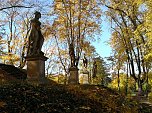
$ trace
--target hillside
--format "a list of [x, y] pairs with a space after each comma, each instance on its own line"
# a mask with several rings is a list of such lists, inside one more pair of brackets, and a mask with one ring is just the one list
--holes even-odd
[[26, 71], [18, 68], [12, 65], [9, 65], [0, 63], [0, 83], [2, 79], [5, 81], [12, 81], [12, 79], [15, 80], [25, 80], [27, 77]]
[[[0, 113], [139, 113], [143, 109], [142, 106], [136, 105], [138, 104], [137, 102], [132, 100], [128, 100], [123, 96], [120, 95], [116, 92], [108, 88], [105, 88], [101, 86], [87, 85], [68, 85], [66, 86], [60, 85], [53, 83], [49, 85], [45, 86], [34, 86], [24, 83], [8, 83], [10, 84], [5, 84], [0, 86]], [[144, 112], [147, 113], [149, 112]]]

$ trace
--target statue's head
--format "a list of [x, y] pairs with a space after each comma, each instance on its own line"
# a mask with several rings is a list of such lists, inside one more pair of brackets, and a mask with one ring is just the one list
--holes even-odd
[[85, 52], [83, 56], [84, 56], [85, 59], [86, 54], [85, 56]]
[[33, 14], [35, 14], [35, 18], [39, 19], [40, 17], [41, 19], [41, 13], [37, 11]]

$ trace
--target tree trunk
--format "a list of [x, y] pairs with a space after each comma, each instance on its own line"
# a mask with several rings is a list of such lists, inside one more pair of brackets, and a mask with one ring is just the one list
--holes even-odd
[[65, 74], [64, 83], [65, 86], [67, 83], [67, 74]]
[[129, 70], [128, 69], [129, 63], [127, 63], [127, 73], [126, 80], [125, 93], [127, 97], [128, 91], [128, 72]]
[[118, 90], [120, 93], [120, 77], [119, 68], [118, 71]]
[[143, 94], [143, 90], [141, 80], [138, 80], [138, 96], [142, 96]]

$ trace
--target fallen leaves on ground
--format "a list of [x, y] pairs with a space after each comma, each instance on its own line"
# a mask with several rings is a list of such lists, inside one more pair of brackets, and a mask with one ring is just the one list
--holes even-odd
[[127, 99], [123, 96], [112, 90], [111, 89], [100, 86], [90, 85], [67, 85], [67, 86], [55, 84], [34, 86], [26, 83], [12, 83], [8, 84], [5, 84], [0, 86], [0, 112], [3, 113], [130, 113], [135, 112], [133, 113], [138, 113], [138, 109], [136, 101], [132, 101]]

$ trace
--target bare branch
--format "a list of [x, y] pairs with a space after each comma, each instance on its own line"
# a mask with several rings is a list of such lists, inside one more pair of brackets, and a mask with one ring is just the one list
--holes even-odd
[[26, 6], [18, 5], [16, 6], [12, 6], [1, 8], [0, 7], [0, 11], [4, 10], [5, 9], [16, 8], [14, 7], [19, 8], [33, 8], [30, 6]]

